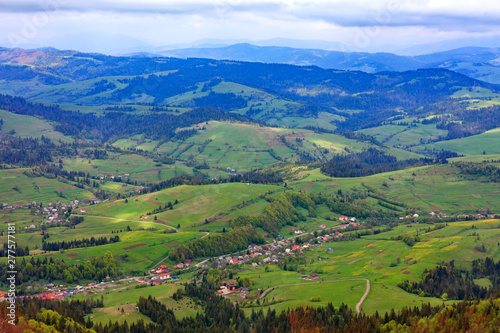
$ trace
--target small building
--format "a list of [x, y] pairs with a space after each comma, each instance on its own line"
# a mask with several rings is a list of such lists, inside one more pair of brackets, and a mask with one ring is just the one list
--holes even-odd
[[242, 294], [248, 294], [249, 293], [249, 289], [247, 288], [242, 288], [240, 292]]
[[238, 291], [237, 290], [237, 285], [234, 283], [229, 283], [231, 284], [227, 285], [227, 289], [232, 292]]
[[311, 273], [313, 274], [310, 274], [308, 278], [311, 279], [318, 279], [319, 277], [320, 276], [316, 273]]
[[160, 285], [164, 283], [165, 281], [162, 279], [158, 277], [157, 277], [150, 279], [150, 284], [154, 286]]
[[341, 215], [339, 218], [340, 221], [346, 221], [344, 222], [348, 221], [349, 218], [347, 216]]
[[86, 209], [85, 208], [81, 208], [80, 211], [81, 213], [85, 213], [86, 211]]

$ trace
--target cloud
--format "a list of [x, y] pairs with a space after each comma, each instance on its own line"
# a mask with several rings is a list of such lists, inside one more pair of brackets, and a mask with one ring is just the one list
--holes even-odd
[[[11, 32], [24, 37], [23, 32], [30, 23], [37, 28], [37, 33], [29, 40], [43, 45], [48, 43], [49, 38], [57, 39], [57, 35], [65, 35], [69, 38], [77, 32], [85, 33], [102, 31], [112, 34], [121, 34], [145, 41], [154, 45], [188, 42], [203, 38], [234, 39], [246, 39], [255, 40], [282, 37], [297, 39], [322, 39], [349, 43], [357, 38], [361, 29], [373, 44], [430, 42], [460, 36], [500, 34], [500, 5], [490, 0], [398, 0], [218, 0], [211, 1], [203, 0], [85, 0], [0, 0], [0, 39]], [[50, 18], [47, 24], [36, 24], [45, 20], [45, 15]]]

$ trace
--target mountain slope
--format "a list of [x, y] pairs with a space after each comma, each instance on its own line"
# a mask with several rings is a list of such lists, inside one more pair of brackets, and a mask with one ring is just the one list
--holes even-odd
[[312, 65], [328, 69], [353, 70], [359, 70], [371, 73], [383, 71], [403, 71], [427, 68], [446, 68], [490, 83], [500, 83], [500, 49], [494, 48], [465, 47], [459, 49], [417, 56], [402, 56], [389, 53], [374, 53], [352, 52], [329, 51], [317, 49], [301, 49], [297, 48], [268, 46], [264, 47], [241, 43], [217, 48], [191, 48], [161, 51], [157, 53], [166, 56], [191, 57], [234, 60], [273, 63], [281, 63], [307, 66]]

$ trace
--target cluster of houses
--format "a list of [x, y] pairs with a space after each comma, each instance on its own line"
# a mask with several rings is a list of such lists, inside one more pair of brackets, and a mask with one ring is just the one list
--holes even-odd
[[348, 217], [344, 215], [341, 215], [339, 218], [340, 221], [347, 222], [354, 222], [356, 221], [356, 217]]
[[[29, 205], [25, 207], [19, 207], [21, 208], [32, 209], [34, 216], [43, 216], [45, 221], [40, 222], [40, 226], [47, 225], [56, 224], [64, 221], [63, 215], [70, 209], [76, 209], [79, 204], [79, 200], [75, 200], [68, 203], [68, 204], [57, 201], [55, 204], [51, 203], [44, 207], [43, 208], [41, 204], [34, 201]], [[26, 231], [35, 230], [37, 227], [34, 223], [24, 228]], [[5, 205], [7, 204], [4, 204], [4, 207], [10, 207]]]
[[104, 180], [107, 179], [111, 180], [120, 179], [120, 180], [124, 178], [129, 178], [130, 174], [127, 173], [127, 174], [115, 176], [114, 174], [107, 174], [100, 175], [100, 180]]
[[[92, 290], [95, 288], [99, 288], [108, 287], [107, 284], [105, 287], [105, 282], [101, 282], [100, 284], [94, 283], [90, 283], [86, 286], [67, 287], [66, 288], [62, 285], [56, 285], [52, 283], [46, 284], [47, 285], [41, 284], [45, 292], [38, 294], [34, 296], [26, 296], [27, 297], [34, 297], [43, 300], [63, 300], [80, 293], [85, 293], [89, 294], [96, 293]], [[4, 301], [7, 297], [7, 293], [0, 291], [0, 302]], [[94, 291], [103, 291], [103, 289], [97, 289]], [[19, 296], [19, 299], [23, 299], [25, 296]]]
[[240, 289], [238, 287], [236, 280], [230, 280], [228, 281], [222, 281], [222, 285], [217, 292], [218, 294], [225, 295], [239, 293], [242, 298], [245, 298], [249, 293], [249, 289], [245, 287]]
[[[439, 211], [438, 213], [432, 212], [428, 213], [431, 217], [435, 217], [439, 219], [448, 218], [452, 218], [468, 220], [473, 219], [494, 218], [498, 216], [494, 214], [489, 214], [461, 215], [455, 215], [457, 216], [450, 215], [450, 216], [444, 211]], [[400, 220], [416, 218], [420, 217], [419, 214], [414, 213], [416, 214], [407, 214], [409, 215], [399, 217]], [[483, 208], [479, 209], [482, 210], [486, 210]]]
[[[172, 270], [165, 265], [160, 265], [159, 267], [151, 270], [150, 271], [151, 274], [158, 274], [152, 278], [148, 282], [142, 279], [137, 280], [140, 282], [145, 282], [151, 285], [159, 285], [164, 283], [169, 280], [173, 281], [179, 279], [177, 275], [171, 274]], [[183, 263], [179, 263], [174, 266], [173, 265], [173, 269], [178, 270], [186, 269], [192, 265], [192, 260], [186, 259]]]

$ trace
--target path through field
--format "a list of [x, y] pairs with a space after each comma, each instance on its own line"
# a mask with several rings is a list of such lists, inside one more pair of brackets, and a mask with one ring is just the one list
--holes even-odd
[[324, 281], [319, 281], [308, 283], [300, 283], [290, 284], [280, 285], [269, 288], [262, 293], [257, 299], [261, 299], [267, 295], [270, 292], [275, 289], [280, 287], [295, 286], [308, 285], [312, 284], [325, 283], [333, 283], [337, 282], [354, 281], [366, 281], [367, 284], [365, 293], [364, 294], [356, 305], [356, 310], [359, 315], [360, 313], [362, 304], [368, 295], [370, 291], [370, 281], [367, 279], [342, 279], [344, 280]]

